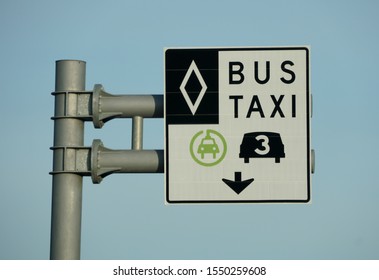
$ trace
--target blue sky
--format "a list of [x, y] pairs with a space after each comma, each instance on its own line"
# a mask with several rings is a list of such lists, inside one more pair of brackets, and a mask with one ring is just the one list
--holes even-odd
[[[55, 61], [61, 59], [79, 59], [87, 61], [87, 89], [100, 82], [111, 93], [163, 94], [163, 51], [165, 47], [276, 46], [309, 45], [311, 49], [311, 89], [314, 100], [314, 113], [312, 121], [312, 145], [316, 152], [316, 172], [312, 178], [312, 204], [186, 205], [164, 206], [164, 182], [162, 174], [121, 174], [109, 176], [99, 185], [93, 185], [89, 177], [84, 179], [83, 197], [81, 258], [86, 259], [379, 259], [379, 213], [377, 172], [379, 153], [377, 142], [379, 136], [377, 107], [379, 96], [377, 87], [378, 43], [377, 29], [379, 25], [377, 1], [168, 1], [36, 1], [2, 0], [0, 4], [0, 114], [2, 122], [0, 142], [2, 149], [0, 164], [0, 259], [49, 259], [51, 200], [51, 179], [53, 132], [54, 97], [49, 94], [54, 91]], [[85, 144], [90, 145], [95, 138], [101, 139], [108, 148], [130, 149], [130, 120], [113, 120], [100, 129], [94, 129], [91, 123], [86, 123]], [[163, 149], [163, 119], [144, 121], [144, 149]]]

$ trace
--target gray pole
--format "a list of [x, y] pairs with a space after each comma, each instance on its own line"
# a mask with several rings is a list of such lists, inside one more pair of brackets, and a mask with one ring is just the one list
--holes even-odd
[[143, 117], [137, 116], [136, 116], [132, 118], [132, 149], [135, 150], [141, 150], [143, 146]]
[[[51, 243], [50, 246], [50, 259], [80, 259], [81, 218], [82, 206], [82, 175], [65, 172], [61, 173], [53, 174], [52, 191]], [[85, 88], [85, 76], [86, 64], [84, 61], [72, 60], [61, 60], [56, 62], [56, 72], [55, 91], [63, 94], [55, 94], [54, 138], [54, 147], [79, 147], [84, 145], [84, 121], [80, 119], [72, 117], [77, 115], [77, 106], [78, 100], [76, 94], [70, 94], [69, 91], [83, 91]], [[63, 154], [61, 149], [54, 149], [53, 154], [53, 165], [56, 166], [64, 162], [75, 162], [75, 158], [72, 160], [66, 160], [71, 157], [75, 157], [75, 154], [71, 154], [63, 148]], [[65, 170], [75, 170], [75, 166], [66, 166]]]

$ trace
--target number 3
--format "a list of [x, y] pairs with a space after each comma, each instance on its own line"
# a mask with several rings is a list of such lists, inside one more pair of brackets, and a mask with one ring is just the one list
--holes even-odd
[[260, 148], [256, 148], [255, 151], [257, 154], [261, 155], [265, 155], [269, 153], [270, 149], [269, 142], [269, 138], [265, 135], [258, 135], [256, 138], [257, 141], [261, 143], [262, 146]]

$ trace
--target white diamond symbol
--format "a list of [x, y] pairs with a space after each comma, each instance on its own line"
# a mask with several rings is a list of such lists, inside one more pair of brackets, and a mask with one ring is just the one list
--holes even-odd
[[[188, 70], [187, 71], [185, 76], [180, 86], [180, 90], [188, 105], [193, 115], [195, 115], [195, 114], [200, 103], [207, 89], [207, 85], [206, 85], [202, 76], [194, 60], [193, 60]], [[201, 86], [201, 90], [194, 104], [192, 102], [185, 88], [186, 85], [192, 73], [193, 72], [194, 72]]]

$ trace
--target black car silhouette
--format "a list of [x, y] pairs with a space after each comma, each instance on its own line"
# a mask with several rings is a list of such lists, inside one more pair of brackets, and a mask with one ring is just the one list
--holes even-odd
[[271, 132], [252, 132], [244, 134], [242, 142], [240, 146], [240, 150], [239, 157], [244, 159], [244, 163], [249, 163], [249, 158], [275, 158], [275, 162], [278, 163], [280, 162], [280, 158], [285, 158], [284, 147], [282, 140], [279, 133]]

